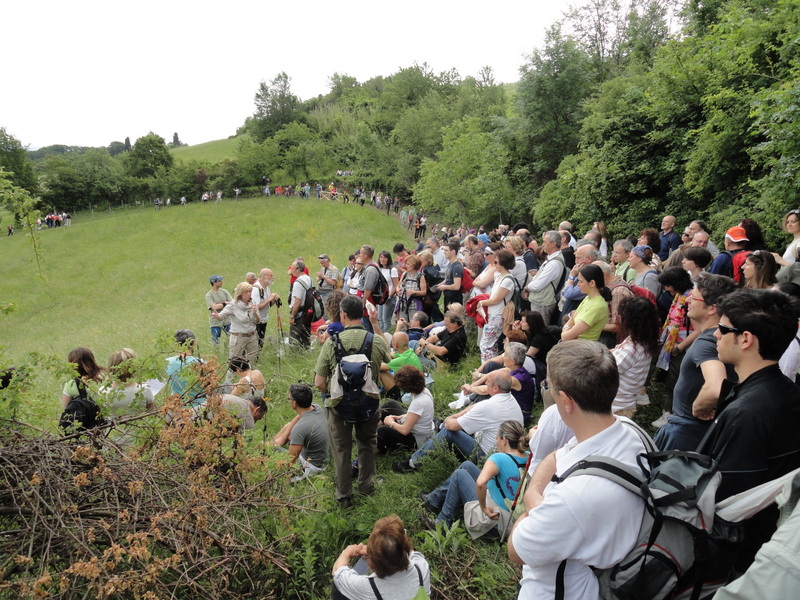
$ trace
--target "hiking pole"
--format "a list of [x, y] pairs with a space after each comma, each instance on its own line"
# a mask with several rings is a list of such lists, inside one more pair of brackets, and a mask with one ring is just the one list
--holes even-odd
[[280, 339], [279, 340], [279, 346], [277, 354], [278, 360], [278, 370], [281, 371], [281, 355], [283, 350], [281, 346], [284, 344], [284, 333], [279, 309], [280, 307], [278, 303], [276, 303], [276, 313], [277, 321], [279, 332]]
[[[508, 533], [508, 528], [513, 521], [513, 515], [519, 499], [520, 494], [524, 486], [522, 484], [524, 479], [521, 480], [510, 509], [510, 517], [505, 527], [505, 531], [501, 532], [499, 544], [496, 553], [494, 561], [496, 562], [498, 559], [503, 540]], [[528, 478], [528, 471], [532, 458], [533, 453], [529, 452], [524, 471], [524, 478]]]

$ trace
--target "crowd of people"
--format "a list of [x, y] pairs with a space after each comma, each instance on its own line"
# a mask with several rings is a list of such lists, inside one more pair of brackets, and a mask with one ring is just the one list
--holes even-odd
[[[613, 567], [633, 548], [642, 519], [643, 500], [600, 477], [557, 478], [588, 455], [604, 456], [636, 469], [645, 445], [627, 421], [649, 400], [647, 378], [659, 378], [668, 391], [654, 442], [661, 451], [702, 451], [717, 462], [722, 478], [718, 501], [800, 468], [800, 390], [794, 381], [800, 366], [799, 308], [800, 210], [787, 213], [782, 226], [794, 238], [782, 255], [767, 251], [758, 223], [746, 218], [726, 231], [719, 251], [702, 220], [691, 221], [679, 236], [674, 216], [664, 216], [660, 226], [617, 240], [608, 239], [604, 223], [597, 223], [578, 240], [569, 221], [536, 237], [523, 223], [492, 230], [438, 227], [427, 238], [425, 215], [412, 215], [416, 243], [410, 248], [400, 241], [388, 252], [364, 243], [340, 270], [324, 252], [314, 269], [300, 256], [289, 265], [289, 341], [301, 350], [319, 346], [313, 381], [322, 401], [315, 403], [310, 385], [292, 384], [287, 398], [296, 415], [272, 440], [303, 468], [294, 479], [310, 478], [333, 464], [336, 503], [344, 510], [354, 505], [355, 493], [371, 495], [376, 487], [376, 454], [401, 451], [408, 455], [391, 466], [398, 474], [414, 473], [441, 447], [449, 447], [463, 462], [442, 485], [420, 496], [425, 527], [450, 526], [460, 518], [473, 538], [493, 534], [508, 540], [508, 558], [524, 565], [519, 598], [553, 598], [559, 578], [566, 598], [598, 598], [598, 581], [591, 569]], [[264, 376], [254, 367], [263, 348], [270, 307], [283, 304], [270, 269], [249, 273], [230, 295], [220, 275], [211, 275], [206, 300], [212, 344], [228, 336], [229, 369], [221, 400], [248, 431], [266, 413]], [[428, 565], [412, 546], [397, 516], [379, 520], [367, 545], [348, 546], [333, 566], [336, 598], [374, 597], [376, 585], [386, 597], [412, 598], [419, 588], [431, 589]], [[85, 387], [111, 380], [99, 392], [114, 395], [111, 412], [149, 408], [154, 400], [125, 367], [135, 356], [128, 348], [113, 354], [106, 369], [98, 366], [90, 350], [77, 347], [68, 357], [79, 375], [63, 387], [62, 408]], [[196, 363], [194, 332], [180, 329], [174, 336], [180, 352], [166, 361], [169, 390], [203, 415], [207, 393], [192, 374]], [[453, 414], [436, 416], [430, 385], [438, 372], [479, 352], [481, 364], [454, 395]], [[777, 526], [774, 506], [746, 521], [746, 538], [731, 572], [743, 574]], [[341, 352], [368, 362], [362, 397], [373, 403], [356, 414], [341, 389]], [[531, 422], [537, 403], [545, 408], [536, 425]], [[350, 560], [365, 557], [364, 569], [350, 567]]]

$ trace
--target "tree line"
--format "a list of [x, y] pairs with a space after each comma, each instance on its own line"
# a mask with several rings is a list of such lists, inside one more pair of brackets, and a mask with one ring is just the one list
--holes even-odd
[[333, 73], [327, 93], [302, 102], [291, 90], [291, 78], [285, 72], [258, 86], [253, 111], [236, 133], [241, 137], [234, 156], [217, 163], [174, 160], [167, 147], [180, 144], [176, 133], [171, 144], [152, 133], [131, 143], [34, 156], [34, 167], [8, 171], [22, 172], [45, 203], [67, 209], [168, 196], [198, 198], [204, 189], [258, 188], [269, 179], [275, 185], [334, 181], [339, 170], [353, 173], [336, 181], [341, 185], [379, 189], [441, 215], [446, 221], [490, 224], [526, 218], [538, 229], [549, 227], [566, 217], [580, 229], [604, 220], [613, 236], [656, 225], [662, 214], [675, 214], [679, 223], [701, 217], [719, 232], [748, 215], [763, 223], [768, 243], [779, 244], [777, 222], [785, 210], [798, 205], [798, 65], [798, 0], [586, 0], [548, 28], [544, 44], [524, 60], [517, 84], [498, 85], [489, 66], [466, 78], [454, 70], [436, 73], [426, 64], [417, 64], [361, 82], [346, 74]]

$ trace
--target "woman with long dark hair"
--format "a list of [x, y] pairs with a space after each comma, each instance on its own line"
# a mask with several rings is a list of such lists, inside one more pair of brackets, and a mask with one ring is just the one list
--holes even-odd
[[399, 281], [397, 269], [395, 268], [392, 256], [388, 251], [384, 250], [378, 254], [378, 263], [381, 273], [388, 283], [389, 289], [389, 297], [385, 304], [378, 306], [379, 321], [382, 331], [390, 331], [399, 287]]
[[622, 416], [632, 417], [636, 410], [637, 400], [646, 381], [652, 359], [658, 349], [659, 319], [655, 306], [646, 298], [635, 296], [621, 300], [617, 315], [622, 342], [610, 351], [617, 362], [619, 373], [619, 387], [612, 406], [613, 413]]
[[561, 336], [561, 340], [586, 339], [596, 341], [598, 340], [609, 317], [608, 303], [611, 299], [611, 292], [605, 285], [604, 274], [600, 267], [590, 264], [581, 268], [578, 275], [578, 284], [580, 291], [586, 295], [563, 328]]
[[744, 288], [751, 289], [768, 289], [778, 282], [776, 275], [777, 271], [777, 264], [772, 254], [764, 250], [757, 250], [746, 258], [742, 268], [744, 279]]
[[105, 369], [99, 366], [96, 361], [93, 353], [88, 347], [77, 347], [69, 352], [67, 359], [68, 362], [75, 366], [78, 376], [69, 380], [63, 387], [61, 398], [61, 409], [64, 410], [72, 399], [80, 395], [80, 387], [87, 387], [87, 384], [101, 382], [104, 378], [106, 373]]

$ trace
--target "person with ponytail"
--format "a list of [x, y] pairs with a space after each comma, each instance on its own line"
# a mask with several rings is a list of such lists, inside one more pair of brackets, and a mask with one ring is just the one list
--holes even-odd
[[609, 319], [609, 312], [608, 303], [611, 299], [611, 292], [605, 285], [604, 275], [602, 269], [596, 265], [590, 264], [581, 268], [578, 274], [577, 285], [586, 296], [564, 326], [561, 335], [562, 340], [584, 339], [597, 341]]
[[438, 521], [450, 527], [464, 511], [465, 521], [473, 524], [467, 527], [474, 539], [495, 528], [501, 521], [505, 524], [510, 516], [509, 509], [515, 497], [521, 479], [520, 470], [526, 469], [529, 452], [527, 435], [522, 425], [515, 420], [506, 420], [498, 428], [496, 439], [496, 452], [490, 455], [481, 470], [471, 461], [464, 461], [443, 485], [428, 494], [419, 494], [426, 509], [437, 515], [435, 521], [426, 515], [423, 516], [423, 525], [434, 530]]

